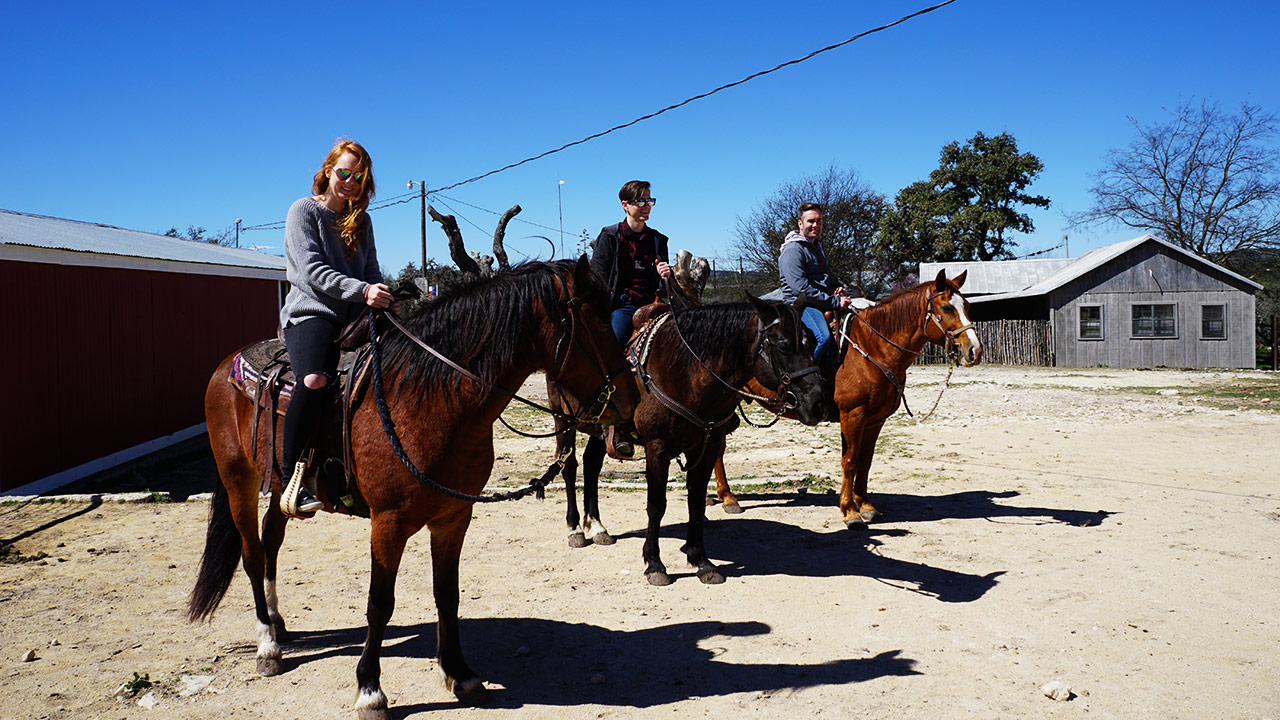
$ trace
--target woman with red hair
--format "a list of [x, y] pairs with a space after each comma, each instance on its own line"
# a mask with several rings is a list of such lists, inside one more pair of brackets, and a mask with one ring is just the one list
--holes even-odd
[[304, 480], [311, 457], [303, 457], [326, 407], [331, 404], [331, 389], [335, 386], [339, 349], [337, 342], [341, 329], [357, 317], [363, 307], [385, 308], [393, 304], [390, 289], [383, 283], [376, 253], [372, 223], [367, 210], [374, 193], [371, 157], [361, 145], [344, 137], [332, 147], [313, 179], [312, 195], [298, 200], [289, 208], [285, 226], [285, 248], [290, 289], [280, 313], [280, 322], [296, 382], [284, 422], [282, 467], [290, 476], [280, 500], [281, 510], [290, 517], [309, 517], [324, 506]]

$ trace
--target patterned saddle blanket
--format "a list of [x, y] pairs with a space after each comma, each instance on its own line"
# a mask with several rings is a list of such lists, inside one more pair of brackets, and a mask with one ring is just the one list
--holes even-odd
[[[263, 408], [275, 407], [277, 414], [283, 416], [289, 405], [296, 381], [284, 344], [279, 338], [258, 342], [246, 348], [234, 357], [228, 380], [247, 397]], [[362, 390], [367, 379], [368, 361], [368, 345], [353, 351], [345, 351], [340, 354], [338, 377], [339, 396], [356, 396]], [[354, 385], [349, 392], [347, 385], [354, 377]]]
[[646, 365], [651, 347], [654, 334], [664, 323], [672, 317], [672, 313], [668, 311], [646, 321], [632, 334], [624, 353], [626, 359], [633, 368], [639, 369]]

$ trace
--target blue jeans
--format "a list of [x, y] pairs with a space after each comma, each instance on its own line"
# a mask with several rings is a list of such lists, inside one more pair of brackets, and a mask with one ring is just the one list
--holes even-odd
[[822, 310], [812, 307], [805, 307], [802, 312], [802, 321], [804, 325], [813, 331], [817, 344], [814, 354], [814, 361], [818, 360], [831, 342], [832, 335]]
[[631, 336], [633, 331], [632, 318], [638, 308], [633, 300], [623, 300], [621, 305], [614, 307], [611, 313], [611, 325], [620, 347], [625, 350], [627, 343]]

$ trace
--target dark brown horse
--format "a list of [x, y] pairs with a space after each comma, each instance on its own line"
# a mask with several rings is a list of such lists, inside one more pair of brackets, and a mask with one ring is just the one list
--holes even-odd
[[[709, 559], [704, 548], [705, 493], [718, 448], [739, 423], [734, 411], [743, 394], [738, 391], [751, 378], [786, 399], [786, 403], [804, 424], [815, 425], [827, 414], [827, 393], [812, 358], [816, 340], [800, 319], [800, 310], [790, 305], [769, 303], [750, 297], [750, 302], [703, 306], [676, 311], [654, 332], [647, 359], [636, 369], [642, 396], [633, 420], [645, 447], [648, 523], [643, 551], [646, 578], [653, 585], [668, 585], [671, 581], [659, 556], [658, 536], [666, 506], [666, 494], [670, 461], [684, 454], [689, 516], [684, 552], [702, 582], [710, 584], [725, 580]], [[583, 487], [585, 519], [580, 524], [575, 491], [577, 462], [572, 453], [576, 443], [572, 430], [559, 435], [558, 453], [569, 453], [563, 472], [566, 483], [571, 546], [584, 546], [588, 533], [596, 544], [612, 544], [613, 540], [599, 518], [598, 479], [606, 448], [597, 428], [593, 429], [583, 454]]]
[[[608, 293], [583, 260], [528, 264], [477, 282], [430, 304], [405, 322], [409, 332], [476, 376], [467, 378], [418, 346], [409, 335], [391, 332], [378, 341], [387, 408], [407, 457], [423, 474], [448, 490], [473, 495], [485, 488], [494, 460], [492, 425], [522, 382], [539, 368], [555, 379], [573, 407], [600, 413], [599, 423], [623, 421], [631, 416], [639, 396], [628, 378], [621, 378], [615, 393], [609, 386], [627, 368], [608, 325]], [[372, 569], [367, 607], [368, 635], [357, 669], [359, 717], [382, 720], [391, 716], [380, 683], [381, 643], [394, 606], [396, 575], [407, 540], [425, 525], [430, 530], [434, 595], [438, 613], [437, 651], [446, 686], [467, 704], [484, 701], [486, 688], [464, 659], [458, 633], [459, 557], [472, 514], [472, 501], [446, 495], [416, 478], [394, 454], [371, 391], [355, 412], [352, 423], [354, 474], [370, 513]], [[276, 474], [260, 540], [258, 532], [259, 488], [269, 459], [267, 433], [261, 433], [256, 447], [249, 446], [254, 405], [229, 382], [230, 357], [213, 374], [205, 399], [208, 430], [221, 481], [215, 493], [199, 577], [190, 599], [188, 616], [195, 621], [212, 616], [241, 560], [250, 579], [258, 625], [258, 671], [271, 676], [282, 671], [279, 642], [285, 630], [275, 599], [277, 557], [287, 521], [277, 506], [281, 488]], [[321, 483], [321, 499], [334, 508]]]
[[[969, 317], [969, 302], [958, 292], [966, 277], [966, 272], [949, 281], [942, 270], [935, 279], [898, 292], [877, 304], [847, 315], [836, 339], [843, 353], [835, 375], [835, 398], [841, 425], [843, 481], [839, 504], [843, 520], [851, 530], [878, 519], [880, 513], [870, 502], [867, 489], [868, 476], [877, 440], [885, 421], [897, 410], [903, 400], [907, 370], [929, 341], [958, 354], [958, 363], [969, 367], [980, 362], [982, 348]], [[727, 482], [721, 451], [715, 465], [718, 499], [727, 513], [742, 512]]]

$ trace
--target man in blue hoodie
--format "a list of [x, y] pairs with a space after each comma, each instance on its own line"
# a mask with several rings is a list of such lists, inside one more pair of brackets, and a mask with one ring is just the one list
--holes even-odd
[[798, 210], [798, 229], [789, 233], [780, 248], [779, 271], [782, 293], [786, 301], [792, 302], [799, 297], [805, 297], [806, 305], [801, 318], [814, 333], [817, 343], [814, 355], [815, 360], [819, 360], [833, 337], [824, 316], [825, 311], [848, 308], [853, 300], [841, 284], [832, 274], [821, 243], [821, 235], [823, 228], [823, 215], [821, 206], [815, 203], [803, 203]]

